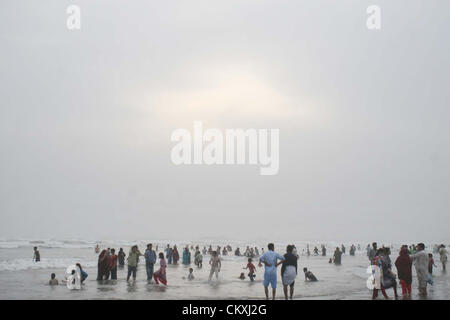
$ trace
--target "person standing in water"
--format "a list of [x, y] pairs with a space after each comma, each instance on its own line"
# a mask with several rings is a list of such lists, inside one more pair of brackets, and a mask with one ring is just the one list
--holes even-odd
[[127, 280], [128, 282], [132, 274], [133, 276], [133, 281], [135, 281], [136, 280], [137, 266], [139, 256], [142, 256], [142, 253], [139, 251], [137, 246], [136, 245], [132, 247], [127, 259], [128, 265]]
[[194, 260], [195, 264], [198, 268], [202, 268], [202, 266], [203, 256], [198, 248], [197, 248], [195, 253]]
[[124, 253], [123, 248], [120, 248], [118, 254], [118, 262], [119, 268], [123, 269], [122, 268], [124, 267], [126, 254]]
[[177, 247], [178, 246], [174, 245], [172, 255], [173, 260], [173, 264], [177, 264], [179, 260], [179, 253], [177, 249]]
[[167, 262], [168, 264], [172, 264], [172, 249], [171, 249], [169, 244], [167, 244], [167, 246], [165, 250]]
[[[298, 260], [297, 256], [293, 254], [293, 245], [288, 245], [286, 250], [286, 254], [284, 255], [284, 259], [282, 262], [281, 273], [284, 293], [286, 301], [288, 298], [288, 285], [290, 288], [290, 299], [292, 300], [293, 298], [295, 279], [297, 275], [297, 260]], [[317, 247], [314, 248], [317, 249]]]
[[445, 249], [445, 245], [441, 244], [441, 245], [438, 252], [439, 252], [440, 256], [440, 260], [442, 264], [442, 267], [444, 272], [446, 271], [447, 255], [447, 250]]
[[428, 270], [429, 259], [428, 255], [425, 251], [425, 246], [423, 243], [419, 243], [416, 248], [417, 252], [411, 255], [411, 258], [414, 264], [416, 271], [418, 280], [418, 284], [419, 294], [422, 296], [427, 296], [427, 283], [429, 279]]
[[102, 250], [98, 258], [98, 268], [97, 281], [101, 281], [104, 280], [104, 279], [107, 274], [108, 270], [108, 266], [107, 262], [108, 262], [107, 258], [108, 258], [107, 254], [107, 250]]
[[191, 254], [189, 250], [189, 248], [187, 245], [183, 252], [182, 263], [184, 265], [190, 265], [191, 263]]
[[110, 275], [112, 280], [117, 280], [117, 265], [118, 257], [115, 253], [115, 249], [114, 248], [110, 250], [110, 254], [108, 257], [108, 268], [107, 279], [108, 279]]
[[154, 280], [157, 285], [159, 284], [159, 282], [163, 283], [166, 287], [167, 285], [167, 280], [166, 269], [167, 265], [165, 259], [164, 260], [164, 255], [161, 251], [158, 256], [160, 260], [160, 267], [153, 275]]
[[373, 241], [372, 248], [369, 247], [368, 252], [368, 257], [372, 266], [373, 263], [373, 259], [377, 256], [378, 249], [377, 248], [377, 243]]
[[431, 285], [435, 284], [434, 283], [432, 273], [433, 275], [433, 267], [438, 267], [435, 264], [433, 257], [434, 256], [430, 253], [428, 254], [429, 258], [429, 266], [428, 264], [429, 279], [428, 283]]
[[340, 247], [336, 247], [336, 249], [334, 253], [334, 264], [337, 265], [341, 265], [341, 261], [342, 253], [339, 248]]
[[[272, 297], [275, 301], [277, 281], [277, 276], [276, 269], [278, 265], [282, 263], [285, 259], [284, 257], [274, 251], [274, 244], [269, 242], [268, 247], [268, 251], [263, 254], [262, 255], [259, 260], [259, 267], [261, 267], [263, 263], [265, 267], [264, 279], [263, 283], [266, 297], [266, 299], [269, 299], [268, 287], [271, 283], [272, 291]], [[277, 261], [280, 260], [280, 262]]]
[[154, 265], [156, 262], [156, 254], [154, 250], [152, 250], [152, 244], [148, 244], [144, 255], [145, 257], [146, 265], [147, 281], [150, 283], [153, 277]]
[[212, 280], [212, 276], [215, 274], [217, 281], [218, 279], [218, 273], [220, 272], [221, 266], [221, 261], [216, 251], [212, 251], [212, 255], [209, 263], [211, 267], [208, 281], [210, 281]]
[[40, 252], [39, 252], [37, 247], [34, 247], [34, 251], [33, 260], [36, 262], [40, 262]]
[[403, 246], [400, 251], [399, 256], [395, 261], [395, 265], [397, 270], [397, 274], [400, 284], [402, 288], [402, 295], [404, 299], [411, 297], [412, 269], [412, 261], [409, 255], [408, 251], [407, 246]]

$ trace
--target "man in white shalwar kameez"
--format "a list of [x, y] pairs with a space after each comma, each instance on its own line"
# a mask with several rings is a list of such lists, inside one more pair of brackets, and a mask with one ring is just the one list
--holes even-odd
[[417, 245], [417, 253], [413, 254], [410, 256], [413, 261], [416, 271], [418, 280], [418, 284], [419, 294], [423, 296], [427, 296], [427, 282], [429, 278], [428, 268], [429, 260], [428, 254], [425, 251], [425, 246], [422, 242]]

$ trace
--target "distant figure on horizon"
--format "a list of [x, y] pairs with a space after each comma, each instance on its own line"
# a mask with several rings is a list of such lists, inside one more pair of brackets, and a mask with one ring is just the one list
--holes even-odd
[[179, 253], [176, 245], [174, 245], [172, 253], [173, 264], [178, 264], [179, 258]]
[[325, 245], [322, 245], [321, 249], [322, 253], [322, 256], [326, 256], [326, 249]]
[[32, 248], [34, 249], [33, 261], [34, 260], [36, 262], [40, 262], [40, 253], [37, 247]]
[[341, 261], [342, 253], [339, 248], [340, 247], [336, 247], [336, 249], [333, 256], [334, 258], [333, 260], [335, 265], [341, 265]]
[[172, 264], [173, 253], [172, 249], [171, 249], [169, 244], [167, 244], [167, 246], [165, 250], [167, 262], [168, 264]]
[[447, 255], [447, 251], [445, 247], [445, 245], [441, 244], [439, 251], [440, 256], [440, 260], [442, 264], [443, 271], [446, 271]]

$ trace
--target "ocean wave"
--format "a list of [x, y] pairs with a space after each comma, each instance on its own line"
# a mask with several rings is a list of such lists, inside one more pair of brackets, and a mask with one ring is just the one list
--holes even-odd
[[80, 259], [72, 258], [44, 258], [39, 262], [35, 262], [30, 259], [16, 259], [4, 261], [0, 261], [0, 271], [19, 271], [26, 270], [49, 269], [64, 269], [71, 265], [79, 263], [84, 267], [94, 267], [98, 264], [94, 261], [81, 261]]
[[41, 240], [17, 239], [2, 239], [0, 242], [0, 249], [10, 249], [32, 247], [36, 246], [43, 248], [67, 248], [72, 249], [81, 248], [94, 248], [98, 242], [85, 240], [57, 240], [53, 239]]

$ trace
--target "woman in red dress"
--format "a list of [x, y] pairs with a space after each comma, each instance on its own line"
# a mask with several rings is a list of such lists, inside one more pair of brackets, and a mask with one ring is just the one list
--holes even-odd
[[159, 254], [160, 263], [160, 267], [153, 275], [154, 279], [156, 284], [159, 284], [159, 281], [165, 285], [167, 285], [166, 268], [166, 262], [164, 258], [164, 254], [162, 252], [160, 253]]

